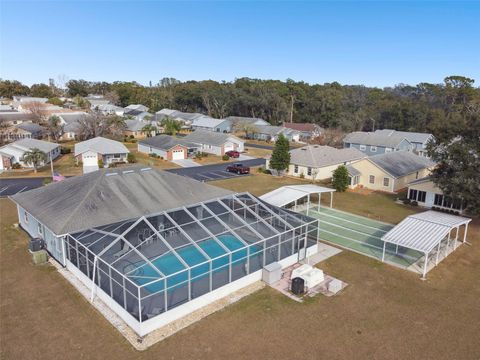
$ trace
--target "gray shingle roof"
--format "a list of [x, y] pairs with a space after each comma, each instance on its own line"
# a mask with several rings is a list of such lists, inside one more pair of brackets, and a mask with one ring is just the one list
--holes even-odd
[[206, 116], [202, 116], [194, 119], [192, 125], [194, 126], [203, 127], [214, 128], [218, 126], [228, 120], [222, 119], [217, 119]]
[[236, 116], [229, 116], [224, 119], [228, 120], [234, 124], [240, 123], [244, 123], [253, 124], [257, 122], [260, 122], [264, 125], [269, 125], [269, 123], [263, 119], [259, 118], [248, 117]]
[[159, 135], [157, 136], [151, 137], [143, 139], [138, 142], [140, 144], [150, 146], [162, 150], [168, 150], [172, 148], [177, 145], [181, 145], [190, 148], [196, 148], [198, 145], [188, 141], [184, 138], [177, 138], [172, 136], [166, 135]]
[[378, 133], [364, 132], [354, 132], [349, 134], [345, 137], [344, 142], [349, 143], [367, 145], [380, 146], [394, 148], [398, 147], [401, 142], [406, 139], [404, 135], [394, 132], [382, 132]]
[[96, 137], [91, 139], [75, 144], [75, 156], [79, 155], [87, 151], [94, 151], [103, 155], [107, 154], [130, 153], [126, 146], [119, 142], [109, 139], [101, 137]]
[[39, 133], [45, 130], [45, 128], [37, 124], [29, 122], [25, 122], [20, 124], [15, 125], [15, 128], [18, 128], [29, 132], [33, 134]]
[[352, 166], [351, 165], [347, 165], [346, 167], [348, 171], [348, 173], [352, 176], [360, 176], [361, 174], [361, 172]]
[[410, 184], [407, 185], [413, 185], [422, 183], [426, 182], [433, 181], [431, 176], [430, 175], [419, 179], [414, 180], [408, 183]]
[[14, 195], [10, 198], [56, 234], [59, 235], [139, 217], [231, 194], [230, 191], [219, 188], [168, 172], [136, 166], [119, 169], [103, 169], [81, 176], [69, 178], [63, 181], [25, 192]]
[[18, 111], [12, 111], [10, 112], [0, 112], [0, 124], [1, 122], [14, 121], [30, 121], [35, 119], [35, 117], [33, 114], [17, 112]]
[[317, 168], [358, 160], [366, 157], [366, 155], [360, 151], [354, 148], [338, 149], [329, 146], [309, 145], [304, 147], [296, 149], [290, 151], [291, 157], [291, 164], [299, 165]]
[[408, 151], [395, 151], [395, 152], [380, 154], [369, 157], [368, 159], [382, 169], [396, 178], [404, 176], [423, 169], [429, 168], [435, 165], [430, 159], [420, 156]]
[[58, 144], [41, 140], [33, 139], [22, 139], [5, 146], [7, 147], [11, 145], [22, 149], [26, 151], [36, 148], [44, 152], [44, 153], [48, 153], [59, 146]]
[[433, 137], [433, 135], [429, 133], [409, 132], [399, 131], [388, 129], [384, 129], [382, 130], [377, 130], [376, 129], [375, 134], [390, 134], [394, 133], [405, 137], [408, 141], [417, 143], [421, 143], [426, 144], [431, 137]]
[[220, 146], [227, 142], [229, 138], [240, 140], [238, 138], [230, 134], [210, 131], [204, 130], [197, 130], [187, 135], [184, 139], [187, 141], [198, 144], [207, 144], [216, 146]]

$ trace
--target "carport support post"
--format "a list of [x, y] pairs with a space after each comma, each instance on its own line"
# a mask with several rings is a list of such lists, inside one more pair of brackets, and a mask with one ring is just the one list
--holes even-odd
[[384, 241], [383, 251], [382, 256], [382, 262], [384, 262], [386, 249], [386, 241]]
[[426, 278], [427, 271], [428, 259], [429, 253], [427, 252], [426, 251], [425, 256], [424, 266], [422, 279], [425, 280]]
[[438, 247], [436, 257], [435, 265], [438, 265], [439, 258], [440, 248], [441, 242], [440, 240]]
[[330, 208], [334, 207], [333, 206], [333, 192], [330, 192]]
[[469, 223], [465, 224], [465, 229], [464, 233], [463, 242], [464, 243], [466, 242], [466, 238], [468, 229], [468, 224]]
[[297, 209], [297, 198], [294, 203], [294, 210], [296, 213]]
[[318, 193], [318, 212], [320, 211], [321, 201], [321, 193]]
[[456, 234], [454, 242], [454, 248], [453, 246], [454, 250], [455, 250], [457, 246], [458, 237], [459, 233], [459, 227], [460, 226], [456, 227]]
[[310, 199], [310, 194], [308, 194], [307, 197], [307, 210], [306, 214], [307, 216], [309, 215]]
[[447, 241], [447, 246], [445, 248], [445, 257], [448, 256], [449, 242], [450, 242], [451, 230], [450, 231], [448, 234]]

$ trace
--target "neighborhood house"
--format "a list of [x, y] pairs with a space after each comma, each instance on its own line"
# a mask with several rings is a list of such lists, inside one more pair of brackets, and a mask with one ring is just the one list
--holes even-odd
[[233, 151], [244, 152], [244, 141], [230, 134], [220, 133], [209, 131], [197, 130], [189, 134], [184, 139], [199, 146], [199, 151], [211, 154], [222, 156], [229, 151]]
[[109, 139], [101, 137], [97, 137], [75, 144], [74, 155], [76, 159], [77, 163], [81, 161], [83, 165], [83, 172], [86, 173], [98, 170], [100, 160], [106, 168], [116, 163], [127, 163], [129, 150], [122, 143]]
[[183, 138], [179, 138], [167, 135], [159, 135], [157, 136], [144, 138], [138, 142], [138, 151], [147, 154], [154, 154], [169, 161], [186, 159], [197, 151], [198, 145], [188, 141]]
[[0, 148], [0, 155], [1, 159], [0, 164], [0, 170], [9, 169], [16, 163], [20, 164], [23, 167], [32, 168], [33, 164], [23, 162], [23, 156], [28, 152], [34, 149], [38, 149], [46, 154], [47, 161], [39, 163], [40, 167], [49, 163], [51, 159], [56, 159], [60, 154], [60, 148], [58, 144], [40, 140], [25, 138], [6, 145]]
[[412, 201], [417, 201], [418, 205], [424, 207], [458, 212], [459, 213], [463, 213], [463, 205], [461, 200], [450, 198], [444, 195], [442, 190], [436, 185], [434, 183], [430, 176], [409, 182], [408, 187], [407, 198]]

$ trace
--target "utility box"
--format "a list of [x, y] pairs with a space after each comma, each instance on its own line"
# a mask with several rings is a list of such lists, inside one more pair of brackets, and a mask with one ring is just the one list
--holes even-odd
[[48, 260], [48, 254], [46, 250], [42, 250], [38, 251], [32, 252], [32, 258], [35, 265], [43, 264], [47, 262]]
[[38, 237], [36, 238], [31, 238], [29, 242], [29, 249], [32, 253], [35, 252], [42, 250], [43, 248], [44, 243], [42, 238], [38, 238]]
[[282, 267], [278, 262], [274, 262], [264, 267], [262, 273], [262, 279], [265, 283], [270, 285], [280, 280], [281, 280], [282, 272]]

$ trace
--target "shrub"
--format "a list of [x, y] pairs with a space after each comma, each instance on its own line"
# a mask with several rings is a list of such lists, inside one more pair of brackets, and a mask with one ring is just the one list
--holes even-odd
[[104, 168], [104, 163], [102, 159], [100, 159], [99, 158], [98, 163], [99, 168]]
[[65, 147], [61, 147], [60, 150], [61, 154], [70, 154], [72, 150], [70, 149], [72, 148]]
[[403, 204], [408, 205], [409, 205], [411, 201], [409, 200], [411, 199], [404, 199], [403, 202]]
[[44, 178], [42, 182], [44, 186], [45, 185], [52, 183], [52, 179], [50, 178]]
[[222, 160], [224, 161], [228, 161], [230, 159], [228, 155], [227, 156], [226, 154], [222, 156]]
[[411, 201], [410, 204], [412, 206], [418, 206], [418, 202], [416, 201]]
[[130, 135], [129, 137], [130, 139], [134, 139], [134, 135]]
[[135, 155], [132, 153], [128, 153], [127, 158], [128, 163], [136, 163], [137, 161]]
[[264, 170], [263, 173], [269, 175], [273, 174], [272, 173], [271, 171], [267, 169], [268, 170]]
[[262, 167], [258, 167], [257, 170], [258, 173], [264, 173], [265, 171], [266, 170]]
[[21, 169], [22, 167], [20, 163], [16, 163], [12, 164], [12, 169]]
[[150, 153], [149, 156], [150, 157], [154, 158], [158, 158], [158, 155], [154, 153]]
[[306, 178], [305, 177], [305, 174], [302, 172], [299, 177], [302, 179]]
[[347, 169], [345, 165], [340, 165], [338, 168], [333, 171], [332, 182], [333, 187], [339, 192], [343, 192], [348, 188], [349, 182], [349, 174]]

